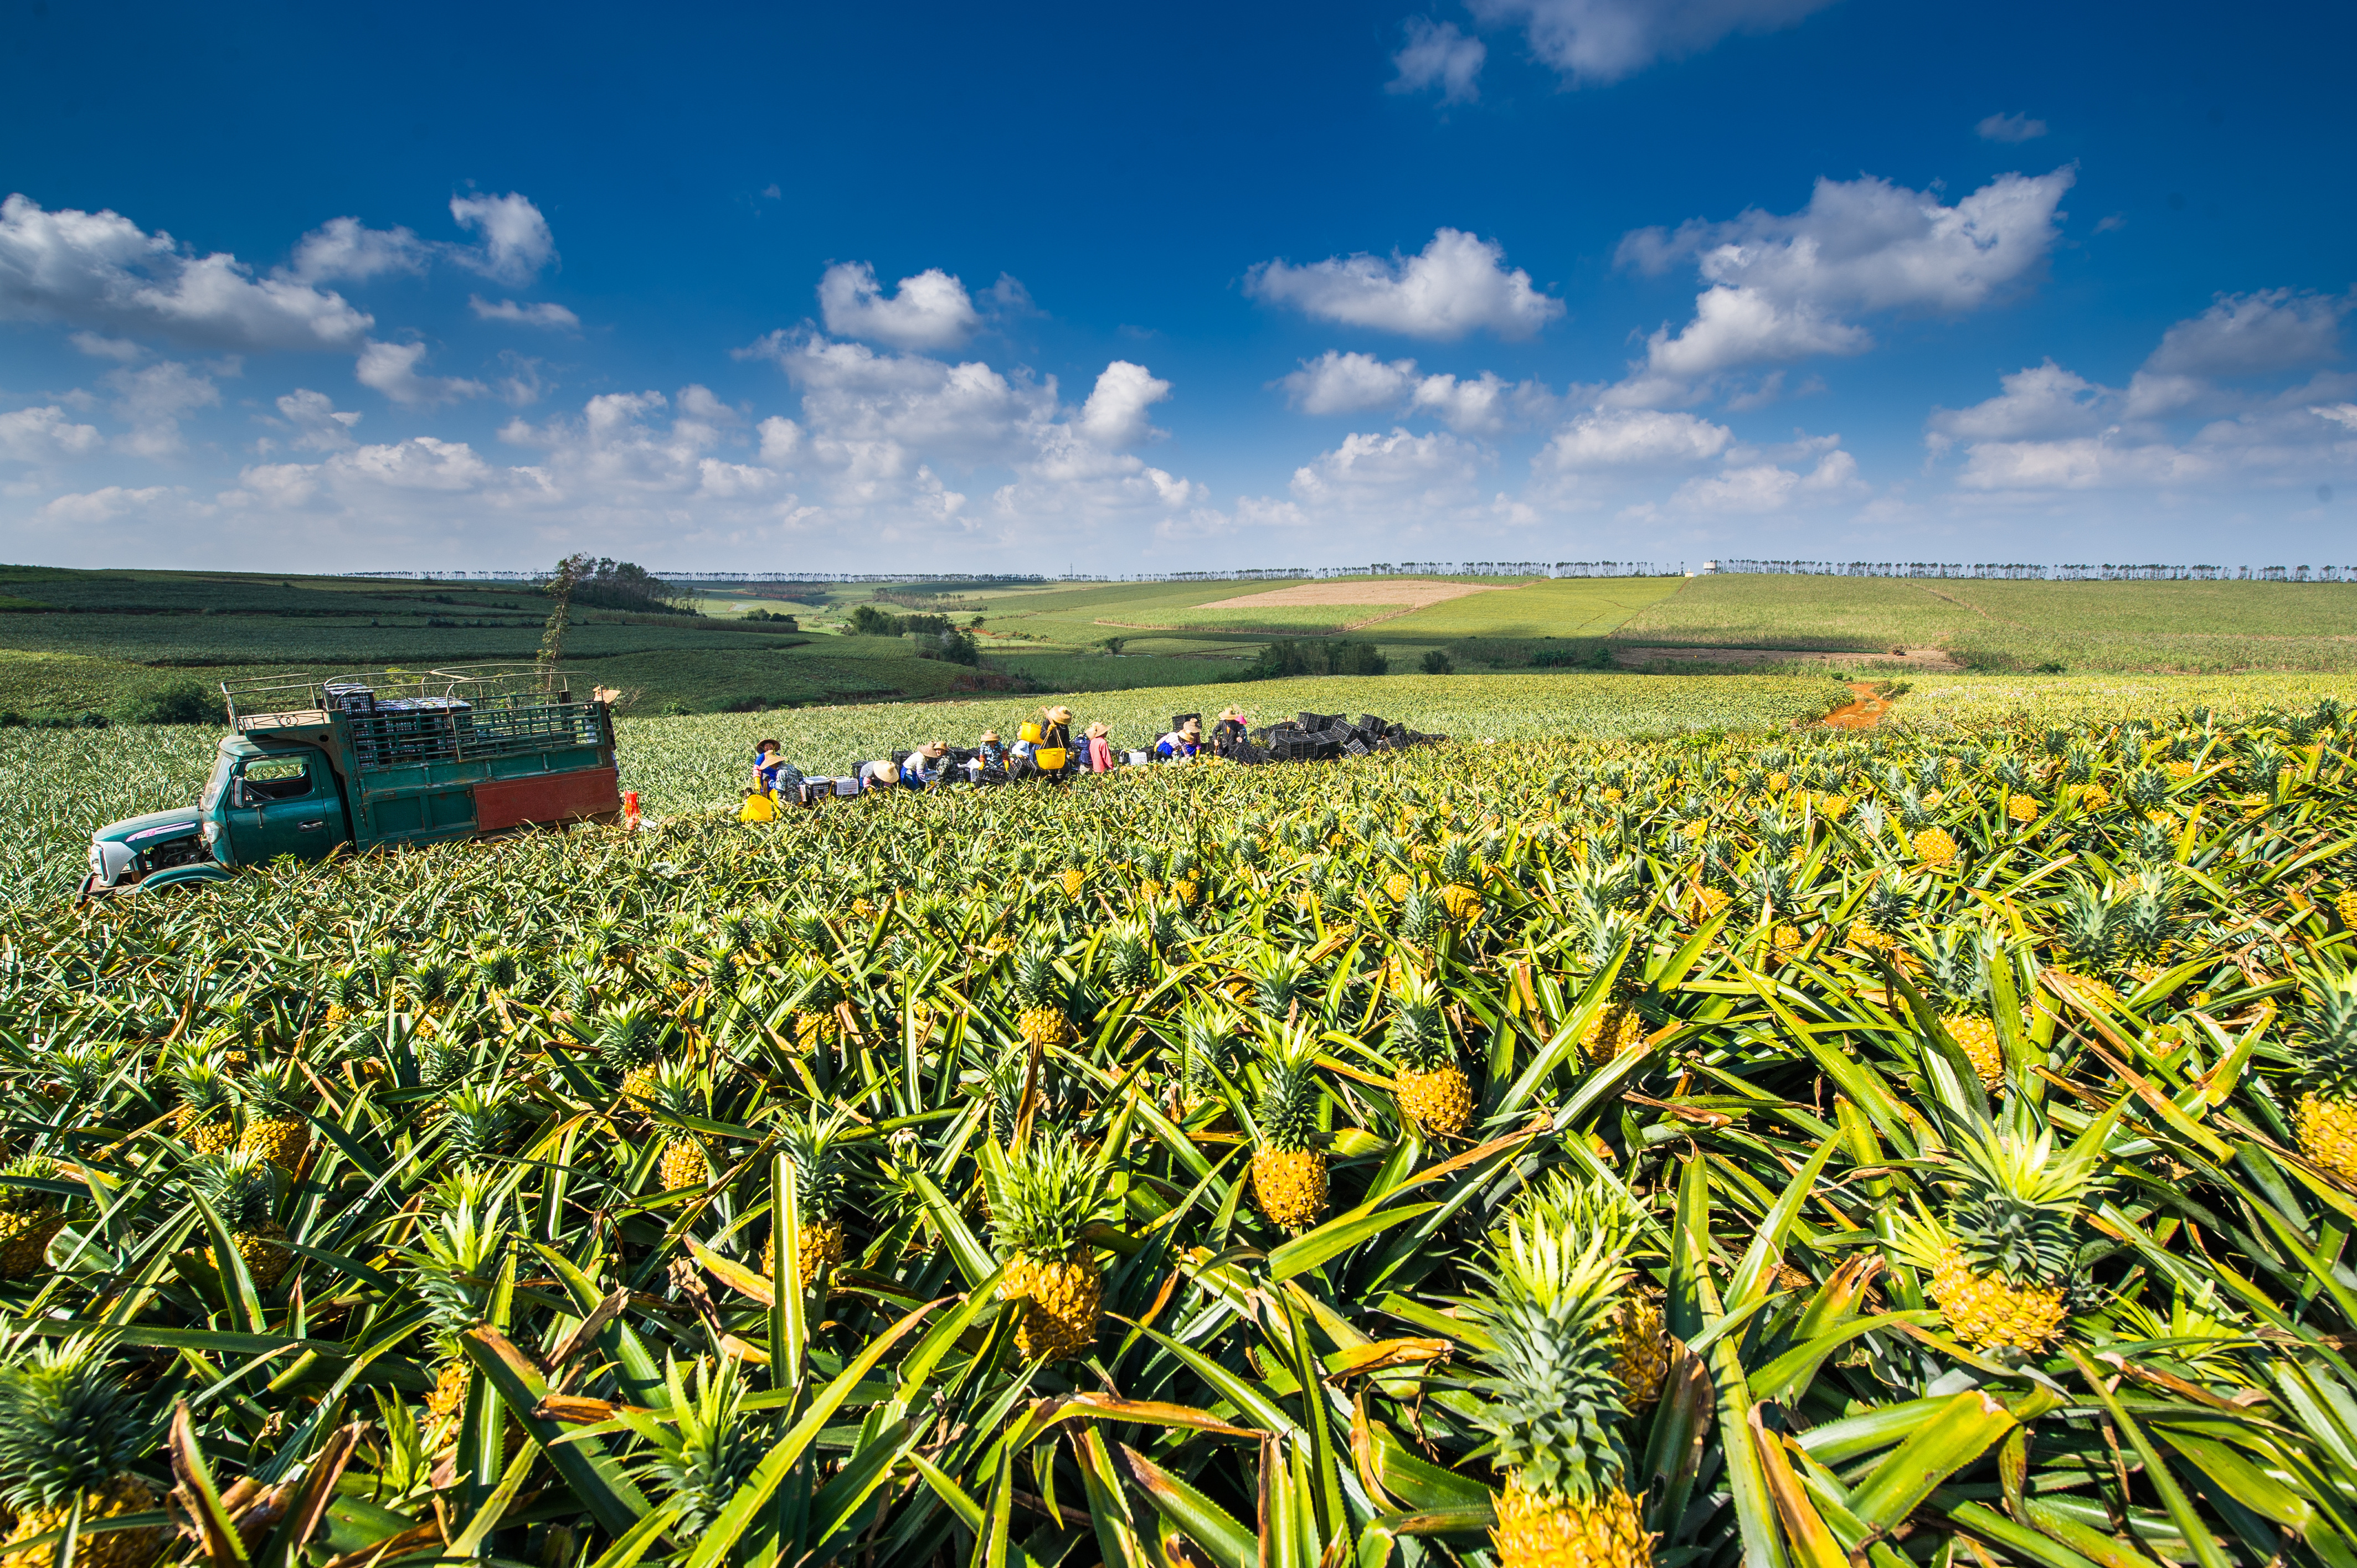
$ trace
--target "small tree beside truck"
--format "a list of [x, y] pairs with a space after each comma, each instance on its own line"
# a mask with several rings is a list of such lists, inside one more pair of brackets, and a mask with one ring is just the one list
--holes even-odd
[[231, 730], [220, 742], [210, 775], [197, 805], [115, 822], [93, 834], [81, 897], [224, 879], [236, 868], [280, 859], [319, 860], [339, 849], [363, 851], [493, 835], [533, 826], [617, 820], [622, 804], [608, 693], [577, 703], [554, 669], [528, 664], [472, 666], [419, 672], [395, 670], [333, 679], [274, 677], [223, 683]]

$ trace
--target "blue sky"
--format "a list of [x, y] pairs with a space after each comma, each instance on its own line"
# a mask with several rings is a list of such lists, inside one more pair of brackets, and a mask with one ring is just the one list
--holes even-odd
[[1116, 572], [1424, 560], [1764, 557], [2336, 564], [2357, 558], [2357, 387], [2344, 332], [2357, 275], [2349, 7], [1910, 6], [1885, 0], [1501, 0], [1166, 8], [770, 7], [678, 17], [633, 7], [192, 10], [0, 0], [12, 89], [0, 102], [0, 558], [70, 564], [520, 568], [581, 548], [674, 568]]

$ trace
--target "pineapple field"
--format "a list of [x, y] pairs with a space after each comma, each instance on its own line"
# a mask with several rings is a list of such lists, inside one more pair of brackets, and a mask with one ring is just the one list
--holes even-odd
[[[194, 736], [114, 731], [0, 739], [16, 836], [0, 899], [0, 1487], [8, 1567], [400, 1568], [464, 1560], [544, 1568], [1973, 1568], [2357, 1567], [2357, 748], [2340, 699], [2291, 688], [2077, 709], [2058, 699], [1828, 730], [1825, 682], [1723, 677], [1652, 707], [1550, 711], [1522, 686], [1428, 688], [1462, 717], [1394, 704], [1454, 744], [1334, 766], [1139, 768], [1057, 787], [893, 794], [745, 828], [719, 809], [755, 719], [635, 721], [622, 743], [659, 822], [259, 871], [199, 894], [65, 905], [41, 857], [204, 764]], [[865, 746], [880, 709], [788, 745]]]

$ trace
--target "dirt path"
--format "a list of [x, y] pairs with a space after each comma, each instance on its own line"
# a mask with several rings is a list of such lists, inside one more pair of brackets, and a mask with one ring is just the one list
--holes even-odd
[[1820, 722], [1824, 726], [1857, 729], [1875, 727], [1889, 714], [1892, 702], [1878, 694], [1872, 683], [1860, 682], [1848, 683], [1856, 700], [1829, 713]]

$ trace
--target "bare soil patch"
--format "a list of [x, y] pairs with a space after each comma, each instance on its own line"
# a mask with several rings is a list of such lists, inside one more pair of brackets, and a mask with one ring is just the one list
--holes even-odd
[[1616, 663], [1632, 669], [1663, 661], [1745, 666], [1770, 662], [1904, 668], [1943, 673], [1961, 672], [1964, 667], [1941, 649], [1896, 649], [1881, 652], [1702, 647], [1621, 646], [1612, 650]]
[[1846, 728], [1873, 728], [1889, 714], [1891, 700], [1879, 695], [1869, 682], [1853, 682], [1849, 684], [1855, 700], [1829, 713], [1821, 722], [1824, 726]]
[[1254, 609], [1265, 607], [1382, 605], [1400, 605], [1415, 609], [1478, 593], [1511, 591], [1521, 585], [1492, 585], [1416, 579], [1390, 579], [1376, 581], [1315, 582], [1211, 602], [1195, 607], [1209, 609]]

